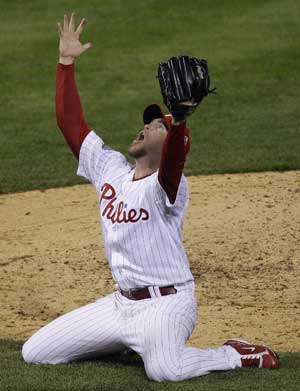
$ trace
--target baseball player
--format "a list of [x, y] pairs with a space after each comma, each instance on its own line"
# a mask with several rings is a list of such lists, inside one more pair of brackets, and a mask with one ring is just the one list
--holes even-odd
[[254, 345], [242, 340], [229, 340], [217, 349], [201, 349], [185, 346], [194, 328], [197, 315], [197, 308], [194, 292], [194, 281], [182, 242], [181, 231], [183, 218], [188, 202], [188, 185], [183, 170], [190, 143], [186, 120], [209, 91], [209, 77], [206, 61], [182, 56], [160, 64], [158, 75], [164, 100], [171, 114], [165, 115], [159, 105], [153, 104], [145, 108], [143, 115], [144, 125], [130, 145], [129, 153], [135, 160], [135, 166], [130, 165], [122, 154], [108, 147], [85, 121], [74, 77], [74, 63], [76, 58], [91, 47], [92, 43], [82, 44], [79, 39], [87, 19], [82, 19], [76, 30], [73, 13], [69, 21], [65, 14], [63, 26], [58, 24], [60, 40], [56, 87], [56, 112], [58, 125], [79, 163], [77, 173], [90, 181], [97, 190], [103, 237], [107, 257], [117, 288], [115, 292], [64, 315], [46, 325], [32, 336], [23, 346], [22, 354], [25, 362], [40, 364], [56, 364], [92, 358], [131, 349], [141, 355], [148, 378], [157, 381], [177, 381], [207, 374], [212, 371], [233, 369], [239, 367], [256, 366], [260, 368], [278, 368], [279, 361], [277, 356], [269, 347]]

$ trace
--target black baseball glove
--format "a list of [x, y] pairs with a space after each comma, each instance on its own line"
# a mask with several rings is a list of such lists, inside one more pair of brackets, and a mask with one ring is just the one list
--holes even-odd
[[196, 107], [199, 105], [203, 98], [211, 92], [215, 92], [215, 89], [211, 90], [209, 89], [210, 83], [210, 78], [206, 60], [187, 56], [181, 56], [177, 57], [172, 57], [166, 62], [159, 63], [158, 70], [158, 77], [164, 102], [173, 116], [175, 121], [184, 121], [188, 115], [192, 114]]

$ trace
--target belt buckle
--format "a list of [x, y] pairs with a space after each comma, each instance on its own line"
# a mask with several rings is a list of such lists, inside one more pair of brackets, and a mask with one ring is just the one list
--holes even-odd
[[128, 298], [130, 299], [134, 299], [133, 296], [133, 291], [134, 290], [130, 289], [128, 291]]
[[134, 292], [139, 291], [139, 288], [132, 288], [134, 289], [130, 288], [132, 289], [128, 289], [128, 298], [132, 300], [135, 300], [134, 293]]

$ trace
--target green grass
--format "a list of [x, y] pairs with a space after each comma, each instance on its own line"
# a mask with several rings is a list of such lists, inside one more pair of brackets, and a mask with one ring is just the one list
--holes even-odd
[[84, 182], [76, 174], [76, 163], [56, 125], [54, 105], [54, 90], [58, 40], [56, 30], [56, 22], [61, 20], [64, 12], [76, 11], [79, 17], [86, 16], [89, 22], [83, 37], [83, 42], [92, 41], [95, 47], [77, 61], [77, 79], [87, 120], [103, 137], [107, 144], [126, 153], [130, 141], [141, 126], [141, 113], [147, 103], [161, 100], [158, 82], [155, 77], [158, 62], [182, 53], [208, 58], [213, 86], [218, 87], [218, 95], [208, 97], [190, 121], [192, 133], [192, 148], [186, 166], [186, 174], [296, 169], [300, 167], [300, 122], [298, 93], [300, 85], [300, 58], [299, 35], [300, 3], [294, 0], [226, 0], [126, 0], [91, 0], [84, 2], [77, 0], [28, 1], [14, 0], [8, 2], [1, 0], [1, 18], [0, 119], [1, 123], [0, 138], [0, 192], [9, 192], [74, 184]]
[[75, 363], [66, 365], [51, 366], [47, 365], [39, 366], [25, 364], [20, 356], [22, 342], [0, 341], [0, 391], [76, 391], [115, 390], [125, 391], [140, 390], [191, 390], [220, 391], [224, 390], [239, 391], [251, 391], [256, 390], [267, 391], [276, 390], [295, 391], [299, 389], [300, 373], [300, 353], [280, 353], [281, 363], [281, 368], [277, 370], [261, 370], [254, 368], [212, 373], [206, 376], [176, 383], [156, 383], [148, 380], [145, 374], [142, 361], [137, 355], [126, 357], [110, 357], [100, 361]]

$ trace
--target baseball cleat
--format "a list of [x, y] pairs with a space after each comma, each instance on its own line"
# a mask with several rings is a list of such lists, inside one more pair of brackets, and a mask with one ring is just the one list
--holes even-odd
[[237, 339], [230, 339], [223, 344], [230, 346], [236, 350], [241, 356], [242, 367], [246, 367], [255, 366], [259, 368], [263, 368], [274, 369], [279, 368], [279, 358], [277, 354], [272, 350], [268, 347], [261, 345], [255, 345], [243, 340]]

